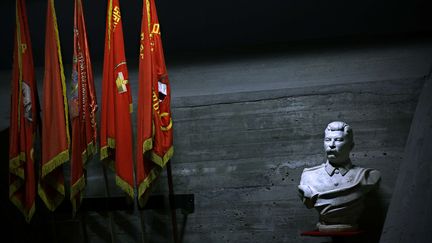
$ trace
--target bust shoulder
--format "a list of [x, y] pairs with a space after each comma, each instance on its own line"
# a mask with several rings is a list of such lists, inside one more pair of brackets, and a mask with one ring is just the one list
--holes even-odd
[[312, 173], [316, 171], [325, 167], [325, 163], [315, 166], [307, 168], [304, 168], [303, 173], [311, 172]]
[[365, 184], [371, 185], [375, 185], [379, 183], [381, 179], [381, 175], [380, 171], [379, 171], [375, 169], [368, 169], [365, 178]]
[[307, 168], [304, 168], [302, 173], [301, 176], [300, 184], [306, 184], [312, 186], [316, 185], [317, 184], [321, 184], [323, 179], [327, 177], [327, 174], [325, 170], [325, 164], [320, 164], [322, 165], [319, 165]]
[[355, 177], [357, 182], [358, 181], [362, 183], [360, 184], [367, 185], [374, 185], [378, 183], [381, 179], [381, 174], [378, 170], [370, 168], [366, 168], [354, 165], [353, 166], [352, 168], [351, 168], [349, 173]]

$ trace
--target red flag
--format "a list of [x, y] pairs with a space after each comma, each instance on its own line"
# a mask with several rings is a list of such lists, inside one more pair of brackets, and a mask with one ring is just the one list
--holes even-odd
[[9, 197], [12, 202], [21, 212], [29, 223], [35, 211], [35, 198], [36, 194], [35, 187], [35, 181], [33, 149], [35, 134], [37, 130], [38, 120], [37, 86], [35, 80], [32, 51], [24, 0], [16, 0], [16, 20], [15, 43], [13, 59], [13, 66], [11, 98], [9, 141]]
[[136, 174], [138, 189], [138, 201], [142, 207], [145, 202], [145, 191], [157, 177], [161, 171], [173, 154], [173, 143], [172, 122], [170, 106], [170, 97], [171, 95], [169, 81], [166, 68], [160, 34], [160, 28], [155, 5], [154, 0], [144, 0], [142, 13], [139, 67], [139, 92], [137, 124], [137, 170]]
[[74, 11], [74, 46], [72, 76], [72, 90], [69, 102], [71, 122], [72, 123], [71, 164], [71, 190], [70, 197], [74, 213], [82, 200], [82, 195], [86, 182], [84, 170], [86, 162], [94, 155], [96, 143], [96, 114], [97, 106], [90, 55], [87, 40], [86, 30], [81, 0], [75, 0]]
[[45, 45], [45, 64], [43, 88], [42, 144], [42, 154], [41, 169], [38, 193], [50, 211], [54, 211], [64, 198], [65, 193], [64, 186], [63, 163], [69, 160], [69, 143], [68, 118], [68, 111], [65, 81], [59, 40], [57, 23], [54, 5], [54, 0], [48, 0]]
[[102, 89], [101, 124], [101, 147], [100, 152], [101, 160], [105, 159], [111, 163], [111, 167], [115, 169], [116, 175], [116, 184], [132, 198], [134, 197], [133, 165], [132, 144], [132, 133], [130, 112], [132, 112], [132, 100], [129, 82], [128, 81], [128, 72], [125, 58], [123, 36], [121, 16], [119, 0], [109, 0], [108, 3], [106, 23], [105, 44]]

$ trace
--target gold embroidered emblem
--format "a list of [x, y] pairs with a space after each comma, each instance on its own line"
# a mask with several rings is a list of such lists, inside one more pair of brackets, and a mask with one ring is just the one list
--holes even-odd
[[127, 89], [126, 85], [128, 82], [128, 80], [125, 80], [122, 72], [120, 72], [119, 71], [118, 76], [116, 80], [116, 85], [119, 93], [123, 93], [127, 91]]

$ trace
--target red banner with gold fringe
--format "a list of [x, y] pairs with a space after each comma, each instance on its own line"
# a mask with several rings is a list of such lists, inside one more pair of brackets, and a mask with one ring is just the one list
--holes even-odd
[[130, 87], [128, 80], [128, 72], [124, 49], [122, 22], [119, 0], [108, 0], [106, 23], [104, 61], [103, 71], [102, 90], [101, 123], [100, 159], [108, 161], [116, 173], [116, 184], [132, 198], [134, 197], [133, 163], [132, 144], [131, 111], [132, 113], [132, 99]]
[[82, 200], [82, 193], [86, 185], [85, 170], [85, 165], [92, 157], [96, 151], [96, 135], [97, 137], [96, 118], [97, 103], [94, 85], [93, 75], [86, 30], [82, 4], [82, 0], [74, 0], [74, 46], [72, 72], [71, 93], [69, 101], [69, 110], [70, 114], [72, 131], [71, 138], [71, 188], [70, 197], [75, 214]]
[[64, 72], [63, 68], [60, 44], [54, 4], [54, 0], [48, 0], [46, 24], [45, 47], [45, 60], [43, 88], [42, 123], [42, 157], [38, 193], [41, 198], [49, 210], [54, 211], [60, 204], [63, 200], [65, 195], [63, 168], [63, 164], [69, 160], [69, 145], [68, 110]]
[[10, 127], [9, 132], [9, 197], [11, 201], [21, 212], [24, 216], [26, 221], [30, 221], [35, 211], [35, 201], [36, 193], [34, 165], [34, 141], [39, 121], [39, 113], [37, 89], [35, 78], [31, 43], [25, 5], [25, 0], [16, 0], [16, 19], [15, 42], [13, 58], [13, 68], [11, 88]]
[[171, 92], [164, 56], [162, 45], [160, 27], [154, 0], [143, 0], [139, 63], [139, 86], [137, 126], [137, 167], [136, 174], [138, 189], [138, 200], [141, 206], [144, 206], [146, 199], [145, 193], [152, 183], [157, 177], [173, 154], [173, 134], [171, 112], [170, 108], [171, 96]]

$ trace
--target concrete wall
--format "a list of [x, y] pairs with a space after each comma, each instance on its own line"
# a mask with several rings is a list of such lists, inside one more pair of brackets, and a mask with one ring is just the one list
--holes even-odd
[[[315, 212], [304, 207], [297, 196], [297, 187], [302, 169], [322, 163], [324, 157], [322, 145], [323, 131], [328, 122], [335, 120], [344, 120], [353, 126], [356, 145], [352, 153], [353, 162], [364, 167], [374, 167], [382, 172], [382, 182], [379, 190], [367, 201], [371, 211], [364, 215], [368, 232], [362, 240], [377, 242], [394, 187], [399, 166], [403, 157], [406, 140], [419, 95], [432, 61], [432, 45], [428, 43], [408, 43], [394, 46], [356, 47], [298, 52], [295, 56], [289, 51], [220, 59], [207, 59], [194, 62], [183, 62], [169, 68], [173, 90], [173, 110], [175, 138], [175, 154], [172, 161], [175, 193], [195, 193], [195, 212], [186, 218], [178, 211], [178, 222], [185, 242], [322, 242], [332, 239], [318, 239], [300, 236], [301, 232], [313, 229], [318, 217]], [[114, 212], [110, 214], [92, 211], [72, 220], [69, 213], [49, 215], [39, 202], [37, 214], [31, 225], [23, 226], [22, 220], [11, 205], [3, 205], [2, 210], [11, 216], [10, 232], [14, 233], [18, 243], [24, 239], [35, 242], [110, 242], [110, 218], [117, 242], [171, 242], [170, 216], [168, 209], [143, 211], [142, 223], [138, 210]], [[101, 196], [105, 194], [100, 164], [95, 161], [89, 166], [87, 196]], [[156, 184], [153, 193], [168, 195], [165, 173]], [[136, 70], [131, 68], [132, 89], [136, 90]], [[112, 180], [111, 190], [114, 195], [118, 194]], [[27, 233], [23, 235], [20, 227], [24, 227]], [[98, 76], [96, 82], [98, 88], [101, 80]], [[1, 118], [7, 122], [7, 115]]]
[[432, 208], [430, 207], [432, 200], [431, 178], [432, 168], [431, 160], [432, 154], [431, 148], [432, 144], [431, 138], [432, 132], [432, 79], [429, 77], [426, 81], [416, 109], [416, 113], [413, 119], [409, 135], [405, 149], [405, 156], [398, 173], [398, 179], [387, 216], [380, 243], [391, 242], [432, 242], [432, 237], [431, 226], [429, 222], [432, 216]]
[[235, 102], [226, 102], [228, 95], [221, 95], [215, 104], [177, 106], [174, 111], [176, 126], [176, 146], [177, 152], [173, 161], [176, 191], [184, 193], [196, 193], [196, 212], [189, 218], [184, 242], [199, 242], [204, 239], [208, 242], [319, 242], [323, 239], [315, 240], [300, 237], [300, 232], [313, 229], [317, 219], [316, 213], [305, 208], [301, 203], [297, 195], [297, 187], [303, 167], [310, 167], [322, 163], [324, 158], [322, 144], [323, 130], [328, 122], [335, 120], [343, 120], [351, 124], [354, 130], [356, 146], [352, 153], [353, 163], [363, 166], [376, 168], [383, 173], [382, 184], [378, 196], [373, 203], [383, 210], [374, 209], [368, 217], [374, 219], [369, 223], [378, 224], [383, 222], [384, 211], [390, 200], [410, 123], [423, 80], [408, 79], [345, 85], [318, 86], [307, 88], [282, 90], [271, 92], [259, 92], [249, 93]]

